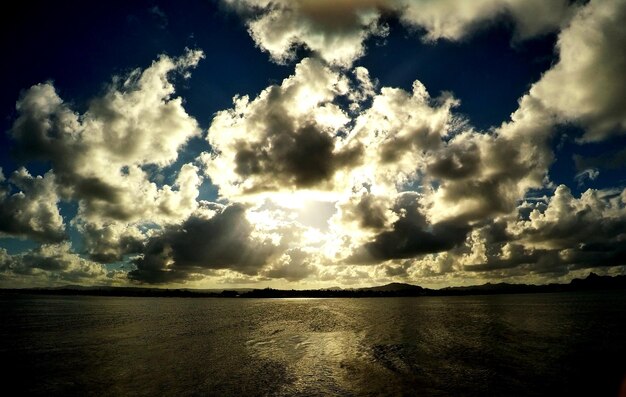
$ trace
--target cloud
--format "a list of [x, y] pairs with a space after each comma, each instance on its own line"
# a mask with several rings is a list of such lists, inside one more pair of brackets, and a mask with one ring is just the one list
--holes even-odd
[[514, 210], [518, 200], [530, 189], [543, 187], [547, 180], [548, 170], [554, 158], [550, 144], [554, 131], [555, 118], [530, 96], [523, 96], [518, 110], [511, 115], [511, 119], [489, 133], [480, 133], [470, 130], [456, 135], [446, 143], [441, 152], [432, 156], [430, 162], [430, 171], [441, 179], [432, 199], [433, 205], [431, 211], [432, 219], [464, 218], [470, 221], [478, 221], [509, 213]]
[[[415, 82], [411, 92], [396, 88], [384, 87], [379, 90], [357, 79], [355, 90], [362, 86], [371, 107], [353, 106], [347, 111], [339, 110], [346, 118], [337, 124], [342, 138], [354, 147], [362, 147], [361, 159], [336, 171], [341, 171], [342, 183], [333, 183], [331, 187], [342, 196], [338, 204], [341, 213], [333, 217], [333, 233], [341, 243], [337, 243], [334, 252], [361, 247], [348, 256], [352, 259], [378, 261], [418, 257], [434, 252], [453, 250], [460, 246], [471, 229], [512, 213], [529, 190], [550, 186], [548, 170], [554, 158], [551, 145], [556, 125], [564, 121], [546, 102], [531, 91], [520, 99], [518, 110], [511, 115], [511, 120], [488, 132], [476, 131], [463, 119], [452, 112], [459, 102], [448, 92], [433, 98], [419, 81]], [[244, 183], [250, 183], [248, 193], [261, 186], [261, 190], [281, 190], [281, 184], [303, 187], [308, 185], [295, 183], [295, 173], [283, 171], [272, 163], [281, 157], [268, 155], [262, 144], [255, 145], [256, 150], [236, 151], [229, 159], [220, 148], [225, 144], [211, 142], [216, 151], [214, 171], [209, 173], [219, 186], [241, 194]], [[420, 191], [420, 218], [404, 218], [391, 204], [398, 193], [406, 189]], [[218, 115], [214, 126], [237, 125], [236, 114], [244, 114], [252, 105], [245, 97], [232, 111]], [[238, 137], [268, 123], [267, 119], [245, 116], [246, 128], [223, 136]], [[219, 181], [230, 168], [242, 178], [232, 178], [225, 183]], [[276, 176], [252, 182], [248, 178], [255, 172]], [[507, 12], [528, 10], [514, 2], [507, 2]], [[264, 116], [270, 114], [268, 100], [262, 106]], [[524, 249], [525, 255], [530, 260], [538, 255]], [[270, 88], [252, 103], [258, 104], [263, 96], [269, 96]], [[560, 14], [553, 19], [561, 23], [568, 18]], [[341, 81], [345, 75], [337, 72], [333, 81]], [[317, 186], [324, 186], [323, 178], [317, 178]], [[535, 34], [544, 29], [527, 27]], [[284, 122], [272, 131], [283, 131]], [[286, 80], [281, 87], [280, 94], [288, 84]], [[267, 136], [261, 136], [260, 141], [268, 141]], [[578, 10], [578, 5], [566, 12]], [[580, 22], [575, 17], [572, 26]], [[564, 12], [563, 3], [557, 8]], [[543, 84], [541, 80], [532, 87]]]
[[586, 180], [592, 181], [596, 179], [599, 175], [600, 173], [597, 169], [593, 168], [589, 168], [582, 171], [575, 175], [574, 179], [577, 181], [579, 186], [583, 186]]
[[[623, 96], [624, 38], [625, 1], [592, 1], [584, 5], [567, 1], [476, 0], [472, 2], [388, 0], [222, 0], [243, 17], [256, 44], [278, 62], [295, 61], [303, 46], [312, 52], [296, 64], [293, 75], [253, 96], [234, 96], [232, 108], [215, 113], [206, 137], [211, 149], [194, 162], [182, 165], [177, 161], [190, 139], [202, 135], [197, 121], [187, 113], [170, 80], [174, 73], [186, 77], [204, 55], [199, 51], [189, 51], [177, 58], [162, 56], [147, 68], [114, 79], [102, 94], [90, 100], [82, 113], [62, 99], [52, 83], [37, 84], [24, 92], [17, 103], [18, 116], [10, 131], [20, 160], [48, 162], [53, 170], [35, 178], [22, 168], [6, 180], [0, 171], [0, 233], [52, 243], [65, 239], [65, 225], [57, 207], [60, 200], [79, 203], [77, 217], [69, 223], [83, 235], [83, 257], [71, 251], [69, 244], [50, 244], [17, 256], [0, 249], [0, 279], [116, 283], [120, 277], [97, 264], [131, 260], [135, 268], [127, 274], [130, 281], [149, 284], [271, 281], [304, 283], [324, 281], [359, 284], [399, 279], [448, 283], [467, 277], [561, 277], [579, 269], [623, 265], [626, 258], [626, 190], [589, 190], [577, 199], [564, 185], [556, 188], [553, 196], [530, 200], [531, 189], [551, 189], [549, 170], [555, 156], [552, 147], [559, 124], [574, 123], [586, 129], [580, 141], [604, 140], [625, 129]], [[349, 68], [364, 52], [367, 38], [386, 35], [385, 22], [394, 17], [429, 41], [460, 40], [491, 23], [510, 22], [517, 41], [562, 28], [558, 40], [559, 59], [530, 89], [508, 121], [487, 131], [479, 131], [454, 111], [460, 103], [451, 92], [430, 94], [417, 79], [409, 90], [379, 86], [364, 67]], [[620, 167], [622, 152], [603, 158], [576, 158], [579, 183], [596, 178], [601, 167]], [[198, 201], [203, 172], [219, 190], [221, 204]]]
[[426, 167], [426, 173], [433, 178], [444, 180], [459, 180], [474, 176], [478, 173], [481, 162], [481, 152], [479, 147], [479, 143], [471, 139], [466, 139], [456, 138], [450, 143], [445, 150], [434, 152]]
[[[161, 167], [172, 164], [177, 158], [179, 149], [191, 138], [200, 134], [197, 122], [182, 108], [182, 99], [172, 97], [175, 88], [168, 80], [169, 74], [175, 71], [181, 73], [196, 65], [203, 55], [198, 51], [188, 51], [184, 56], [177, 58], [162, 56], [145, 70], [134, 70], [126, 79], [116, 78], [104, 95], [92, 99], [84, 115], [76, 113], [58, 95], [51, 83], [38, 84], [25, 91], [17, 104], [18, 117], [9, 132], [16, 142], [16, 154], [26, 160], [50, 161], [62, 196], [79, 202], [81, 218], [95, 222], [109, 218], [126, 221], [148, 218], [163, 218], [184, 216], [193, 210], [194, 203], [188, 199], [190, 185], [198, 184], [192, 180], [187, 184], [179, 182], [180, 194], [188, 196], [177, 201], [181, 204], [192, 204], [192, 208], [175, 209], [169, 205], [175, 202], [170, 188], [160, 189], [149, 180], [147, 172], [141, 167], [151, 164]], [[189, 180], [190, 165], [180, 171]]]
[[[434, 156], [429, 167], [430, 174], [442, 178], [434, 198], [432, 214], [435, 219], [439, 219], [438, 213], [454, 217], [463, 216], [475, 220], [512, 211], [517, 202], [529, 189], [541, 187], [547, 183], [548, 169], [554, 158], [551, 143], [556, 125], [567, 122], [577, 122], [587, 128], [582, 141], [602, 139], [622, 129], [620, 120], [624, 115], [622, 101], [620, 86], [623, 57], [613, 56], [623, 48], [624, 32], [619, 16], [625, 12], [625, 2], [591, 2], [583, 7], [579, 7], [570, 24], [559, 34], [558, 46], [560, 61], [544, 74], [519, 101], [519, 107], [511, 116], [511, 121], [504, 123], [491, 134], [464, 133], [456, 136], [446, 144], [446, 149]], [[449, 172], [442, 173], [441, 165]]]
[[110, 263], [123, 260], [126, 255], [139, 253], [143, 251], [144, 243], [147, 237], [137, 225], [129, 225], [118, 222], [109, 222], [99, 225], [88, 223], [78, 223], [78, 229], [83, 239], [84, 249], [92, 260], [102, 263]]
[[311, 264], [312, 256], [310, 252], [306, 252], [300, 249], [296, 248], [288, 251], [284, 254], [274, 263], [263, 271], [263, 275], [269, 278], [282, 278], [288, 281], [298, 281], [308, 277], [317, 273], [316, 267]]
[[626, 27], [623, 22], [626, 17], [626, 0], [615, 1], [592, 1], [578, 11], [570, 23], [559, 35], [557, 46], [559, 54], [559, 62], [543, 75], [541, 79], [531, 87], [529, 95], [542, 103], [548, 111], [552, 112], [565, 122], [576, 122], [585, 128], [585, 133], [580, 139], [584, 142], [599, 141], [626, 130], [626, 98], [623, 94], [626, 90], [626, 82], [622, 75], [626, 67], [626, 59], [623, 55], [626, 44]]
[[469, 266], [465, 266], [465, 270], [472, 272], [487, 272], [498, 273], [500, 277], [505, 277], [521, 270], [523, 273], [530, 274], [552, 273], [561, 275], [567, 274], [569, 270], [565, 264], [561, 263], [558, 252], [553, 250], [527, 249], [523, 246], [518, 244], [510, 243], [503, 246], [497, 254], [489, 255], [486, 262]]
[[243, 16], [252, 38], [261, 49], [268, 52], [274, 61], [284, 63], [295, 58], [297, 48], [302, 45], [316, 53], [328, 63], [348, 67], [364, 53], [363, 41], [370, 36], [386, 36], [386, 28], [379, 23], [381, 12], [386, 6], [387, 1], [377, 0], [307, 0], [300, 1], [279, 0], [223, 0], [224, 3]]
[[152, 15], [158, 23], [159, 29], [163, 29], [167, 28], [169, 22], [166, 14], [161, 8], [156, 5], [148, 9], [150, 14], [152, 14]]
[[364, 229], [369, 230], [379, 231], [388, 227], [390, 222], [397, 219], [396, 213], [391, 210], [392, 202], [385, 196], [377, 196], [371, 193], [367, 185], [361, 189], [343, 202], [339, 203], [340, 212], [337, 219], [344, 224], [348, 224], [352, 223], [357, 231]]
[[384, 268], [385, 275], [389, 277], [394, 277], [405, 278], [409, 276], [409, 274], [407, 271], [410, 265], [408, 262], [403, 265], [394, 266], [388, 265], [384, 265], [383, 270]]
[[223, 207], [216, 204], [207, 204], [178, 226], [170, 226], [147, 241], [143, 254], [134, 261], [137, 268], [129, 273], [130, 279], [140, 282], [157, 283], [185, 282], [217, 269], [229, 269], [253, 276], [267, 263], [270, 256], [274, 254], [275, 247], [269, 240], [256, 238], [253, 234], [254, 228], [246, 218], [244, 206], [236, 204]]
[[[433, 155], [427, 169], [439, 184], [432, 197], [432, 206], [429, 213], [435, 220], [452, 219], [464, 219], [475, 222], [508, 213], [514, 210], [517, 202], [530, 188], [536, 188], [543, 185], [548, 169], [553, 157], [548, 140], [550, 128], [538, 129], [543, 136], [533, 139], [530, 135], [535, 128], [525, 129], [509, 136], [466, 132], [451, 139], [440, 152]], [[506, 124], [503, 129], [510, 128]]]
[[[433, 99], [420, 82], [416, 81], [411, 92], [384, 86], [378, 94], [365, 68], [359, 68], [355, 80], [349, 80], [349, 74], [334, 71], [315, 59], [306, 59], [297, 65], [295, 74], [284, 81], [263, 91], [255, 100], [235, 98], [235, 108], [217, 113], [207, 135], [215, 153], [202, 155], [211, 181], [219, 187], [220, 195], [231, 200], [240, 199], [260, 204], [269, 197], [273, 203], [290, 206], [278, 193], [293, 192], [292, 200], [298, 200], [295, 190], [330, 190], [340, 199], [337, 206], [341, 211], [331, 219], [332, 229], [320, 239], [334, 242], [322, 244], [325, 255], [344, 257], [356, 246], [362, 245], [360, 253], [352, 256], [368, 263], [396, 258], [406, 258], [455, 247], [469, 229], [464, 219], [459, 222], [447, 220], [431, 223], [425, 209], [406, 215], [407, 209], [398, 207], [394, 204], [402, 185], [421, 182], [420, 178], [433, 178], [423, 173], [432, 153], [442, 153], [438, 158], [442, 163], [445, 159], [446, 141], [467, 123], [450, 112], [459, 102], [447, 92]], [[319, 134], [330, 119], [325, 135], [335, 144], [332, 152], [302, 144], [297, 135]], [[343, 103], [344, 110], [334, 103], [351, 85], [359, 95], [354, 103]], [[359, 154], [353, 161], [343, 164], [344, 153]], [[394, 239], [411, 241], [404, 247], [392, 247]], [[298, 125], [312, 126], [312, 121], [319, 126], [315, 131], [298, 129]], [[462, 165], [455, 173], [471, 176], [467, 166]], [[273, 193], [256, 201], [251, 198], [258, 193]], [[434, 167], [443, 177], [446, 164]], [[272, 272], [265, 275], [278, 275], [278, 265], [274, 263]], [[461, 144], [450, 158], [463, 154]], [[303, 169], [290, 167], [296, 161]], [[302, 146], [312, 154], [301, 153]], [[371, 107], [361, 106], [370, 101]]]
[[383, 184], [389, 187], [414, 180], [419, 169], [423, 166], [426, 153], [436, 150], [444, 144], [443, 140], [463, 125], [463, 120], [453, 115], [451, 110], [460, 103], [451, 94], [443, 92], [437, 99], [431, 97], [422, 83], [416, 80], [410, 92], [398, 88], [382, 87], [379, 94], [373, 97], [371, 107], [365, 110], [357, 117], [352, 135], [366, 148], [366, 157], [365, 164], [361, 171], [365, 182]]
[[[139, 226], [177, 223], [187, 218], [197, 207], [198, 188], [202, 180], [197, 168], [191, 164], [185, 164], [173, 171], [176, 178], [173, 184], [157, 186], [155, 173], [176, 161], [179, 153], [189, 139], [201, 134], [197, 122], [184, 111], [181, 98], [174, 96], [174, 87], [169, 79], [172, 73], [187, 75], [203, 56], [202, 52], [188, 50], [183, 56], [176, 58], [162, 56], [145, 70], [136, 69], [124, 78], [116, 77], [103, 95], [91, 99], [85, 112], [80, 115], [61, 99], [51, 83], [38, 84], [25, 91], [17, 103], [18, 116], [9, 132], [16, 143], [16, 154], [23, 160], [50, 161], [53, 171], [47, 179], [55, 180], [61, 199], [78, 202], [78, 215], [73, 222], [83, 234], [86, 249], [91, 258], [105, 262], [120, 260], [126, 254], [137, 252], [145, 238]], [[28, 198], [28, 192], [23, 200], [39, 201], [41, 210], [54, 211], [58, 196], [48, 188], [46, 199]], [[57, 211], [52, 225], [59, 229], [60, 217]], [[38, 218], [28, 213], [32, 225]], [[13, 202], [22, 196], [14, 196]]]
[[[331, 218], [331, 227], [320, 246], [326, 257], [360, 264], [385, 262], [387, 277], [416, 276], [441, 277], [467, 268], [469, 272], [507, 272], [524, 268], [531, 274], [550, 273], [561, 274], [580, 261], [571, 254], [569, 263], [555, 247], [541, 247], [531, 244], [528, 233], [514, 233], [509, 219], [529, 190], [550, 186], [548, 171], [554, 157], [551, 145], [556, 125], [566, 121], [546, 98], [535, 95], [534, 88], [542, 85], [549, 72], [520, 99], [518, 109], [508, 121], [490, 131], [475, 131], [467, 121], [452, 112], [459, 103], [450, 92], [433, 98], [417, 80], [410, 91], [388, 87], [376, 88], [363, 67], [353, 81], [345, 71], [330, 68], [318, 60], [307, 58], [296, 66], [296, 72], [281, 84], [269, 87], [253, 100], [237, 97], [233, 108], [216, 114], [207, 137], [215, 153], [203, 156], [210, 179], [219, 186], [222, 197], [238, 199], [259, 193], [304, 190], [334, 190], [339, 212]], [[516, 22], [518, 39], [552, 30], [564, 23], [575, 10], [579, 13], [560, 37], [566, 36], [585, 8], [558, 3], [544, 17], [533, 20], [526, 6], [513, 2], [500, 3], [484, 2], [485, 12], [460, 22], [448, 38], [459, 39], [488, 19], [507, 14]], [[266, 277], [301, 279], [314, 274], [309, 261], [292, 261], [286, 253], [278, 261], [268, 262], [263, 273]], [[313, 157], [296, 149], [304, 143], [315, 148]], [[581, 256], [583, 251], [575, 246], [562, 248]], [[342, 155], [349, 152], [355, 155], [344, 163]], [[292, 263], [299, 263], [303, 273], [298, 273]], [[318, 277], [328, 277], [330, 270], [323, 270]]]
[[482, 246], [483, 258], [466, 264], [465, 270], [482, 272], [489, 271], [496, 271], [502, 276], [519, 272], [529, 274], [537, 274], [550, 273], [554, 275], [563, 275], [578, 269], [614, 266], [622, 265], [626, 259], [626, 204], [624, 191], [606, 191], [589, 189], [576, 199], [565, 185], [560, 185], [555, 191], [553, 196], [547, 199], [547, 204], [523, 202], [519, 209], [530, 208], [530, 213], [505, 221], [506, 228], [499, 227], [495, 235], [492, 231], [495, 224], [486, 226], [478, 230], [476, 242]]
[[52, 160], [60, 169], [73, 168], [74, 162], [82, 159], [88, 165], [84, 155], [79, 158], [61, 159], [59, 155], [68, 152], [77, 155], [80, 149], [96, 153], [115, 164], [150, 164], [167, 165], [176, 159], [178, 148], [191, 137], [199, 134], [197, 123], [183, 111], [181, 98], [172, 98], [174, 87], [168, 80], [168, 74], [175, 71], [182, 72], [196, 65], [203, 56], [201, 51], [188, 51], [183, 57], [173, 59], [167, 56], [162, 56], [144, 71], [137, 69], [133, 71], [124, 79], [116, 77], [104, 96], [93, 98], [85, 114], [79, 115], [71, 110], [58, 95], [51, 83], [38, 84], [26, 91], [16, 105], [19, 115], [10, 132], [18, 144], [18, 152], [26, 157]]
[[515, 38], [519, 40], [556, 30], [570, 17], [572, 12], [569, 0], [559, 0], [547, 2], [540, 0], [479, 0], [465, 1], [443, 0], [400, 0], [392, 3], [397, 3], [402, 11], [400, 17], [403, 23], [426, 31], [425, 39], [431, 41], [440, 39], [459, 40], [488, 23], [497, 19], [508, 18], [513, 21]]
[[26, 169], [22, 167], [13, 173], [10, 178], [6, 181], [0, 167], [0, 236], [5, 235], [30, 238], [43, 242], [59, 242], [67, 238], [65, 231], [65, 226], [57, 205], [59, 198], [56, 192], [55, 176], [53, 172], [49, 171], [43, 176], [32, 177]]
[[[551, 142], [557, 124], [566, 120], [547, 96], [535, 95], [548, 78], [570, 62], [563, 56], [569, 49], [568, 41], [573, 32], [594, 23], [587, 14], [596, 6], [570, 5], [567, 1], [545, 4], [511, 1], [482, 1], [469, 7], [450, 2], [419, 2], [374, 4], [379, 9], [395, 10], [404, 23], [426, 29], [428, 39], [446, 38], [458, 40], [485, 22], [507, 14], [516, 25], [516, 37], [521, 39], [554, 30], [571, 23], [559, 36], [561, 59], [520, 101], [519, 109], [511, 116], [511, 120], [490, 132], [475, 132], [451, 111], [459, 102], [446, 92], [433, 100], [419, 81], [415, 83], [412, 94], [400, 89], [383, 87], [378, 95], [371, 91], [372, 105], [354, 119], [354, 127], [347, 135], [364, 147], [364, 161], [350, 166], [350, 179], [357, 184], [367, 184], [386, 191], [383, 196], [393, 196], [393, 191], [404, 186], [419, 186], [423, 195], [423, 211], [427, 224], [483, 222], [512, 212], [521, 198], [531, 189], [549, 184], [548, 169], [554, 158]], [[352, 196], [353, 205], [342, 204], [344, 221], [383, 228], [390, 225], [389, 218], [385, 219], [383, 207], [370, 207], [371, 219], [366, 219], [358, 208], [372, 204], [367, 196], [360, 198]], [[385, 230], [379, 238], [398, 238], [397, 231]], [[352, 10], [360, 8], [358, 2], [346, 2], [347, 7]], [[383, 252], [386, 244], [382, 245], [372, 250]], [[544, 7], [542, 12], [537, 15], [536, 6]], [[592, 62], [600, 61], [591, 51]], [[393, 255], [376, 254], [382, 258]], [[559, 83], [562, 87], [575, 85]], [[611, 25], [606, 21], [600, 25]]]
[[366, 263], [372, 261], [377, 262], [392, 259], [408, 258], [429, 253], [439, 252], [448, 250], [462, 243], [470, 229], [466, 224], [447, 221], [430, 224], [420, 208], [419, 195], [413, 192], [407, 192], [400, 195], [397, 199], [393, 210], [398, 216], [398, 220], [394, 222], [391, 230], [381, 232], [372, 241], [365, 244], [347, 259], [349, 263]]
[[[553, 157], [550, 145], [555, 119], [532, 98], [524, 97], [512, 120], [489, 132], [474, 131], [467, 121], [451, 112], [459, 103], [449, 92], [432, 99], [421, 82], [415, 81], [411, 93], [401, 89], [384, 87], [371, 93], [371, 107], [347, 113], [355, 120], [346, 124], [353, 127], [345, 135], [364, 148], [362, 161], [345, 170], [344, 183], [335, 186], [340, 197], [337, 207], [340, 211], [331, 218], [333, 242], [327, 251], [356, 263], [375, 263], [399, 259], [412, 258], [455, 249], [463, 244], [466, 237], [473, 227], [514, 211], [518, 202], [529, 189], [543, 186]], [[397, 201], [402, 197], [412, 197], [413, 203], [400, 206]], [[453, 261], [451, 256], [434, 267]], [[405, 190], [417, 190], [413, 197]]]
[[[254, 101], [244, 98], [235, 98], [235, 108], [217, 113], [209, 130], [208, 139], [215, 153], [203, 155], [209, 177], [219, 187], [221, 196], [231, 199], [263, 192], [275, 192], [314, 189], [332, 189], [340, 199], [337, 205], [340, 212], [331, 218], [332, 229], [326, 238], [337, 242], [324, 245], [326, 254], [369, 263], [401, 258], [409, 258], [453, 248], [462, 243], [470, 229], [468, 222], [514, 210], [516, 202], [528, 187], [523, 182], [538, 163], [521, 152], [538, 144], [545, 146], [547, 139], [529, 140], [521, 135], [536, 126], [517, 127], [520, 136], [505, 138], [473, 131], [463, 119], [453, 114], [452, 110], [460, 102], [447, 92], [433, 99], [420, 82], [416, 80], [410, 93], [400, 89], [384, 87], [377, 93], [364, 68], [359, 69], [361, 77], [352, 82], [357, 92], [363, 92], [371, 107], [349, 106], [347, 111], [335, 106], [334, 129], [328, 134], [342, 149], [329, 152], [307, 149], [315, 153], [316, 162], [293, 148], [301, 145], [292, 136], [304, 133], [293, 126], [321, 119], [315, 117], [339, 96], [350, 86], [347, 74], [333, 71], [316, 60], [306, 59], [296, 67], [296, 73], [281, 84], [264, 90]], [[393, 202], [405, 195], [398, 193], [413, 184], [420, 187], [420, 210], [412, 204], [405, 208]], [[340, 166], [332, 166], [345, 146], [359, 150], [359, 160]], [[542, 184], [549, 161], [544, 161], [532, 184]], [[468, 197], [478, 204], [462, 205], [451, 211], [448, 207]], [[288, 166], [293, 161], [302, 162], [306, 174]], [[309, 175], [316, 175], [313, 185], [309, 181]], [[299, 99], [306, 92], [306, 102]]]
[[548, 2], [540, 0], [479, 0], [467, 1], [439, 0], [283, 0], [221, 0], [230, 8], [242, 16], [255, 43], [263, 50], [268, 52], [274, 61], [282, 63], [295, 59], [297, 50], [301, 46], [312, 51], [329, 64], [348, 67], [365, 53], [364, 41], [373, 36], [383, 37], [387, 35], [388, 29], [384, 22], [386, 18], [397, 17], [406, 26], [425, 32], [425, 40], [432, 41], [440, 39], [459, 40], [489, 22], [507, 17], [513, 21], [516, 39], [524, 39], [556, 30], [570, 18], [573, 8], [568, 0], [559, 0]]
[[212, 155], [204, 154], [208, 174], [214, 184], [219, 186], [221, 195], [230, 198], [270, 191], [291, 191], [297, 189], [332, 189], [335, 174], [340, 170], [355, 166], [360, 160], [362, 148], [342, 135], [344, 125], [349, 121], [348, 115], [333, 101], [339, 96], [347, 94], [349, 83], [345, 77], [325, 66], [317, 60], [307, 58], [297, 65], [294, 74], [283, 81], [281, 85], [273, 85], [264, 90], [252, 101], [247, 97], [234, 97], [235, 108], [216, 113], [208, 132], [208, 139], [213, 151]]
[[70, 283], [93, 284], [106, 284], [119, 282], [119, 274], [115, 272], [109, 272], [101, 265], [85, 259], [74, 253], [69, 242], [64, 242], [57, 244], [45, 244], [37, 248], [18, 255], [9, 255], [4, 249], [0, 249], [0, 282], [10, 285], [14, 285], [23, 283], [27, 285], [40, 284], [44, 285]]
[[585, 192], [577, 199], [572, 195], [570, 189], [564, 185], [560, 185], [550, 199], [545, 210], [535, 209], [530, 213], [528, 220], [518, 222], [512, 229], [515, 235], [526, 243], [534, 247], [560, 249], [575, 248], [582, 244], [595, 244], [621, 240], [626, 237], [626, 209], [623, 197], [623, 192], [604, 192], [590, 189]]

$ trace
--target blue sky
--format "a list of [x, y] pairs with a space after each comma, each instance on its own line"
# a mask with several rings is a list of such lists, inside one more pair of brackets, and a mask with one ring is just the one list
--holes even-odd
[[318, 1], [226, 0], [222, 1], [77, 3], [21, 5], [3, 21], [2, 43], [8, 55], [1, 68], [6, 80], [0, 102], [3, 132], [0, 138], [0, 283], [5, 286], [69, 284], [147, 284], [201, 287], [265, 285], [283, 286], [368, 285], [397, 280], [431, 286], [462, 285], [494, 280], [540, 283], [565, 280], [591, 272], [623, 274], [626, 255], [625, 103], [623, 1], [557, 2], [552, 3], [486, 0], [454, 6], [450, 1], [364, 0]]

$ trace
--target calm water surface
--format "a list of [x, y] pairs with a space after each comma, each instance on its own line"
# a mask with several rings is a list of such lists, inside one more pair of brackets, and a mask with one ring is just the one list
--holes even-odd
[[138, 396], [237, 395], [304, 396], [329, 395], [505, 396], [616, 395], [619, 382], [626, 372], [626, 292], [610, 293], [564, 293], [490, 296], [346, 299], [216, 299], [0, 296], [0, 354], [3, 390], [23, 390], [15, 395], [131, 395]]

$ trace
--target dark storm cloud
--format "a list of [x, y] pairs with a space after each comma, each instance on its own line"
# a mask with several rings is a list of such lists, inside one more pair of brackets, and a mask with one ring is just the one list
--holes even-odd
[[229, 269], [250, 275], [257, 274], [274, 252], [275, 247], [267, 241], [260, 240], [252, 236], [253, 228], [245, 216], [245, 207], [234, 204], [223, 208], [215, 207], [217, 213], [210, 218], [198, 213], [193, 215], [180, 225], [167, 228], [161, 233], [149, 239], [141, 256], [134, 261], [137, 268], [129, 273], [130, 279], [141, 282], [154, 283], [181, 282], [192, 278], [197, 274], [217, 269]]
[[471, 229], [466, 223], [453, 221], [446, 221], [430, 224], [421, 210], [419, 204], [419, 197], [417, 193], [406, 193], [399, 195], [393, 210], [400, 218], [393, 223], [391, 230], [382, 232], [375, 236], [374, 240], [365, 244], [347, 260], [350, 262], [357, 263], [377, 262], [392, 259], [410, 258], [425, 254], [446, 251], [462, 243]]
[[[488, 244], [502, 244], [510, 241], [514, 238], [507, 230], [507, 224], [506, 220], [502, 219], [495, 219], [497, 220], [490, 221], [487, 225], [482, 227], [481, 231], [483, 237]], [[481, 227], [478, 224], [475, 228]]]
[[89, 200], [93, 199], [106, 201], [114, 203], [119, 203], [121, 199], [121, 189], [118, 188], [104, 181], [94, 177], [77, 177], [75, 181], [71, 181], [75, 184], [74, 191], [79, 197], [83, 197]]
[[575, 268], [580, 268], [622, 266], [626, 264], [626, 241], [619, 241], [613, 240], [605, 243], [597, 243], [581, 244], [578, 249], [573, 249], [566, 252], [564, 258], [569, 263], [573, 264]]
[[463, 200], [474, 200], [474, 205], [463, 210], [463, 217], [469, 220], [477, 220], [487, 218], [499, 214], [507, 213], [514, 208], [514, 199], [509, 190], [510, 188], [507, 182], [514, 184], [516, 180], [510, 180], [506, 177], [499, 179], [490, 180], [466, 180], [461, 182], [449, 183], [442, 185], [446, 192], [441, 196], [445, 201], [453, 203]]
[[480, 152], [476, 145], [470, 142], [466, 147], [450, 146], [448, 150], [437, 152], [427, 166], [427, 173], [433, 177], [444, 179], [461, 179], [474, 176], [477, 172], [480, 165]]
[[381, 164], [398, 163], [401, 158], [402, 154], [408, 151], [417, 151], [434, 149], [441, 145], [441, 131], [435, 130], [426, 126], [420, 126], [416, 128], [410, 128], [411, 131], [407, 134], [402, 136], [396, 136], [392, 139], [386, 141], [381, 144], [379, 150]]
[[34, 269], [39, 269], [47, 271], [56, 271], [56, 272], [67, 269], [69, 266], [69, 262], [62, 257], [56, 256], [43, 256], [41, 252], [37, 251], [30, 252], [20, 257], [21, 261], [20, 265], [14, 269], [18, 272], [26, 272], [30, 273]]
[[343, 218], [348, 221], [354, 219], [358, 221], [358, 225], [362, 228], [371, 229], [381, 229], [385, 227], [387, 220], [385, 212], [387, 211], [384, 205], [377, 201], [373, 195], [368, 193], [361, 196], [356, 205], [350, 212], [343, 210], [344, 214]]
[[[298, 188], [307, 188], [315, 186], [330, 179], [338, 169], [353, 165], [359, 161], [362, 151], [360, 146], [346, 151], [334, 152], [335, 139], [319, 126], [312, 123], [299, 128], [295, 127], [287, 117], [280, 119], [274, 115], [268, 115], [272, 120], [267, 126], [266, 140], [254, 143], [240, 143], [235, 159], [237, 174], [243, 178], [254, 176], [270, 177], [271, 183], [284, 186], [292, 186]], [[253, 188], [247, 191], [253, 194], [256, 189], [262, 191], [271, 185], [264, 185]], [[287, 114], [283, 109], [280, 114]]]

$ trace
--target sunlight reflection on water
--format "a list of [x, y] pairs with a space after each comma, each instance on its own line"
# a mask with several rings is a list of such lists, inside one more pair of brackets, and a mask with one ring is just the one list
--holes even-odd
[[0, 296], [0, 355], [7, 364], [6, 385], [33, 395], [303, 395], [399, 395], [514, 396], [573, 395], [612, 395], [625, 371], [626, 341], [626, 293], [594, 294], [554, 294], [458, 297], [343, 299], [296, 299], [291, 300], [62, 297]]

